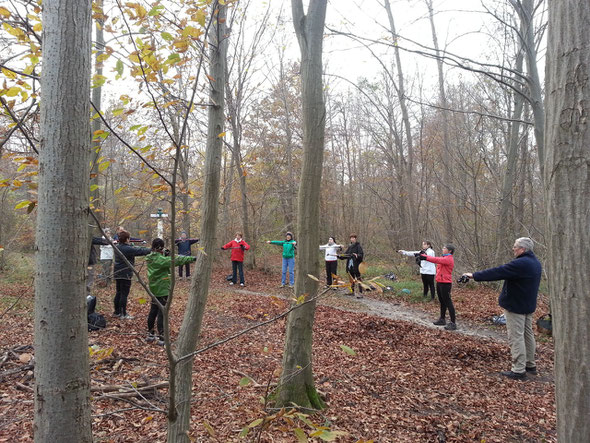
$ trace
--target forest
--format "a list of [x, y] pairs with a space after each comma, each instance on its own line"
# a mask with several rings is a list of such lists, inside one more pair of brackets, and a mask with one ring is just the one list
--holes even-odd
[[[589, 131], [587, 126], [590, 6], [574, 0], [480, 0], [467, 3], [456, 0], [287, 1], [217, 0], [8, 0], [0, 5], [0, 379], [0, 441], [565, 441], [584, 441], [590, 431], [588, 292], [585, 283], [590, 257], [584, 245], [589, 233], [588, 187]], [[510, 367], [511, 333], [499, 318], [506, 307], [497, 301], [503, 282], [479, 282], [476, 272], [512, 261], [523, 237], [531, 240], [542, 269], [532, 320], [551, 321], [552, 333], [534, 325], [539, 373], [518, 382], [497, 374]], [[405, 257], [398, 251], [424, 251], [425, 241], [438, 256], [453, 255], [449, 316], [457, 331], [432, 325], [447, 300], [422, 286], [425, 257]], [[107, 327], [89, 330], [87, 296], [94, 296]], [[154, 284], [154, 256], [167, 248], [164, 291]], [[119, 311], [120, 277], [117, 266], [130, 269], [124, 311]], [[338, 246], [338, 273], [326, 273], [330, 237]], [[109, 231], [136, 242], [130, 254]], [[88, 257], [111, 248], [111, 262]], [[180, 246], [181, 234], [193, 242], [185, 255]], [[352, 248], [352, 235], [362, 247], [360, 263]], [[161, 236], [165, 249], [151, 242]]]

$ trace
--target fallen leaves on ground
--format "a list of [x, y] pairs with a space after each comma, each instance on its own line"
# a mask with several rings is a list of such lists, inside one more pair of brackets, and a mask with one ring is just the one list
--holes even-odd
[[[539, 375], [523, 382], [502, 379], [497, 372], [509, 369], [509, 350], [505, 344], [389, 320], [356, 312], [344, 312], [328, 306], [318, 306], [314, 329], [314, 371], [317, 388], [325, 397], [329, 408], [309, 419], [334, 431], [346, 432], [337, 439], [344, 442], [369, 441], [476, 441], [495, 442], [518, 441], [555, 441], [554, 384], [552, 374], [553, 346], [551, 340], [540, 340], [538, 352]], [[191, 436], [197, 441], [251, 441], [258, 428], [254, 427], [245, 439], [238, 436], [245, 426], [265, 417], [261, 398], [277, 381], [284, 342], [285, 320], [281, 319], [195, 357]], [[96, 288], [100, 311], [108, 318], [107, 330], [89, 333], [89, 344], [95, 351], [91, 358], [92, 387], [118, 385], [133, 388], [158, 384], [167, 380], [168, 372], [164, 348], [146, 342], [146, 318], [150, 303], [139, 304], [143, 295], [139, 284], [133, 282], [129, 310], [135, 317], [132, 321], [110, 318], [114, 288]], [[33, 399], [31, 362], [32, 350], [32, 291], [2, 318], [0, 334], [3, 338], [0, 353], [0, 441], [30, 441], [32, 436]], [[292, 289], [279, 289], [280, 275], [246, 270], [246, 289], [230, 287], [225, 280], [227, 267], [213, 271], [209, 302], [199, 346], [204, 346], [283, 312]], [[94, 390], [92, 404], [94, 439], [103, 442], [157, 442], [166, 440], [166, 415], [160, 412], [130, 408], [129, 402], [101, 397], [102, 393]], [[459, 319], [480, 324], [498, 311], [496, 292], [486, 288], [453, 290]], [[312, 433], [310, 426], [285, 419], [276, 419], [262, 434], [261, 442], [297, 442], [296, 427]], [[189, 282], [178, 283], [172, 317], [172, 337], [177, 335], [187, 298]], [[157, 388], [133, 399], [144, 407], [166, 409], [167, 388]], [[436, 314], [437, 304], [427, 302], [411, 305]], [[18, 295], [18, 288], [1, 284], [0, 295]], [[256, 295], [252, 292], [266, 293], [277, 297]], [[354, 300], [347, 298], [346, 303], [353, 306]]]

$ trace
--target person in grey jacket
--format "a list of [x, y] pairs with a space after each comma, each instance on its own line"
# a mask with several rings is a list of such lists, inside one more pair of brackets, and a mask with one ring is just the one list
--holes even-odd
[[542, 272], [541, 264], [533, 252], [534, 243], [530, 238], [522, 237], [515, 240], [512, 250], [515, 258], [510, 262], [500, 266], [476, 272], [462, 274], [466, 277], [472, 278], [476, 281], [488, 281], [505, 280], [499, 298], [499, 304], [505, 311], [507, 331], [511, 350], [512, 364], [511, 370], [501, 372], [502, 375], [512, 379], [524, 379], [527, 373], [536, 375], [535, 349], [536, 345], [532, 326], [533, 314], [536, 310], [537, 298]]
[[342, 250], [342, 246], [337, 244], [334, 237], [328, 237], [328, 243], [319, 247], [319, 249], [325, 251], [326, 279], [327, 286], [331, 286], [333, 281], [333, 275], [337, 275], [338, 259], [338, 252]]
[[[436, 267], [435, 263], [428, 262], [427, 260], [421, 260], [418, 258], [417, 262], [420, 267], [420, 272], [423, 284], [423, 293], [424, 297], [428, 297], [428, 292], [430, 289], [431, 300], [434, 300], [435, 294], [435, 281]], [[397, 252], [406, 256], [413, 257], [417, 257], [422, 252], [429, 256], [434, 257], [435, 253], [433, 249], [430, 241], [422, 241], [422, 251], [414, 251], [398, 250]]]

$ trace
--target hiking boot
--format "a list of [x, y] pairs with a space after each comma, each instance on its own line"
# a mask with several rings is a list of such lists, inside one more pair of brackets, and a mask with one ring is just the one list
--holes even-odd
[[280, 288], [284, 288], [286, 286], [284, 283], [279, 286]]
[[446, 320], [442, 318], [439, 318], [437, 321], [433, 322], [433, 324], [438, 326], [442, 326], [446, 325]]
[[456, 324], [454, 322], [450, 322], [443, 328], [446, 330], [453, 331], [457, 329]]
[[146, 340], [148, 343], [151, 343], [155, 341], [156, 340], [156, 336], [152, 333], [150, 332], [147, 337]]
[[531, 375], [537, 375], [537, 370], [536, 366], [532, 367], [526, 367], [525, 369], [525, 373], [527, 373]]
[[512, 371], [503, 371], [499, 373], [501, 374], [501, 375], [511, 379], [518, 380], [522, 380], [526, 378], [526, 372], [520, 373], [516, 373]]

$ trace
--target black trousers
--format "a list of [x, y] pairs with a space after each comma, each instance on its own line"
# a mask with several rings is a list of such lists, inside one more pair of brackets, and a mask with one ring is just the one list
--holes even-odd
[[[154, 325], [157, 319], [157, 325], [158, 335], [162, 338], [164, 333], [163, 322], [163, 315], [162, 311], [158, 305], [152, 300], [147, 320], [147, 325], [149, 333], [154, 334]], [[163, 306], [165, 306], [167, 302], [167, 296], [162, 297], [158, 297], [158, 299]]]
[[421, 274], [421, 276], [423, 284], [423, 293], [425, 297], [428, 295], [429, 288], [430, 289], [431, 297], [433, 300], [435, 296], [435, 284], [434, 278], [436, 277], [432, 274]]
[[452, 283], [441, 283], [437, 282], [436, 284], [437, 294], [439, 299], [440, 305], [440, 318], [445, 319], [447, 309], [448, 309], [451, 322], [455, 323], [455, 309], [453, 305], [451, 297], [451, 293]]
[[232, 261], [232, 281], [234, 284], [237, 283], [237, 275], [239, 271], [240, 284], [244, 284], [245, 282], [244, 277], [243, 266], [243, 262], [239, 261]]
[[328, 285], [332, 285], [333, 281], [332, 274], [337, 274], [337, 270], [338, 264], [337, 260], [333, 260], [335, 261], [325, 261], [326, 269], [327, 286]]
[[128, 296], [130, 291], [131, 284], [131, 280], [121, 279], [116, 279], [116, 294], [114, 300], [114, 313], [117, 315], [126, 315], [127, 313], [126, 309], [127, 305]]
[[183, 275], [183, 267], [185, 270], [185, 275], [187, 278], [190, 277], [190, 263], [187, 263], [178, 267], [179, 271], [179, 277], [182, 277]]

